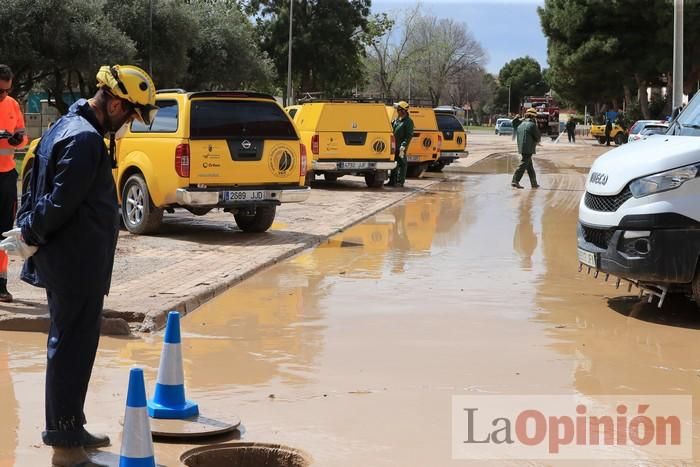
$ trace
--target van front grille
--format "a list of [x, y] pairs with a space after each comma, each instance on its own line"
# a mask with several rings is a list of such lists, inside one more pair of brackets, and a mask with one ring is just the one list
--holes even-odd
[[611, 196], [606, 196], [596, 195], [586, 192], [584, 202], [585, 206], [592, 210], [604, 212], [615, 212], [625, 202], [633, 196], [628, 186], [619, 194]]
[[600, 229], [588, 227], [582, 225], [584, 239], [588, 242], [591, 243], [600, 248], [607, 250], [611, 239], [615, 231], [610, 229]]

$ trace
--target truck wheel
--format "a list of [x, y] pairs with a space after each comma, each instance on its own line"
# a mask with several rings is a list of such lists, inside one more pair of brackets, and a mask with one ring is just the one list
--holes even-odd
[[276, 212], [276, 206], [258, 206], [253, 215], [249, 215], [245, 211], [241, 211], [234, 213], [234, 218], [238, 226], [242, 231], [250, 233], [261, 233], [267, 231], [274, 221]]
[[163, 209], [153, 205], [145, 180], [141, 174], [134, 174], [127, 179], [122, 191], [122, 218], [125, 226], [129, 232], [139, 235], [153, 233], [158, 230], [162, 222], [163, 214]]
[[378, 170], [371, 173], [365, 174], [365, 182], [369, 188], [379, 188], [383, 187], [385, 181], [387, 176], [387, 171], [383, 170]]
[[312, 171], [307, 171], [305, 178], [305, 186], [309, 186], [309, 188], [315, 179], [315, 173]]
[[416, 178], [420, 178], [426, 170], [428, 165], [424, 164], [417, 164], [419, 165], [414, 165], [408, 166], [406, 175], [408, 176], [406, 177]]
[[445, 162], [440, 161], [436, 161], [429, 166], [428, 169], [429, 172], [442, 172], [445, 166], [446, 166]]
[[698, 268], [696, 272], [695, 276], [692, 282], [692, 294], [697, 306], [700, 307], [700, 268]]
[[599, 137], [597, 138], [599, 143], [600, 144], [602, 145], [606, 143], [606, 138], [604, 137]]
[[329, 182], [333, 182], [337, 181], [338, 177], [339, 179], [338, 174], [334, 173], [330, 173], [326, 172], [325, 174], [324, 172], [324, 179]]
[[625, 143], [624, 138], [624, 137], [622, 133], [618, 133], [614, 138], [614, 141], [615, 145], [620, 146]]

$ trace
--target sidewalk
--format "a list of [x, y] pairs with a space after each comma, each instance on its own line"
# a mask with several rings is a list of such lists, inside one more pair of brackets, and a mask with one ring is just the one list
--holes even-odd
[[[335, 184], [328, 184], [319, 179], [306, 202], [278, 207], [276, 222], [266, 234], [245, 234], [237, 228], [232, 215], [219, 210], [198, 218], [184, 210], [165, 215], [163, 228], [157, 236], [135, 236], [122, 229], [119, 237], [110, 294], [106, 299], [102, 334], [127, 335], [133, 332], [153, 332], [164, 326], [168, 310], [176, 310], [186, 314], [243, 279], [266, 267], [322, 242], [330, 236], [438, 182], [435, 178], [408, 181], [405, 189], [370, 190], [365, 187], [364, 180], [354, 177], [344, 177]], [[49, 321], [44, 290], [27, 285], [19, 280], [20, 260], [11, 257], [8, 286], [16, 301], [10, 304], [0, 303], [0, 330], [33, 331], [48, 331]]]

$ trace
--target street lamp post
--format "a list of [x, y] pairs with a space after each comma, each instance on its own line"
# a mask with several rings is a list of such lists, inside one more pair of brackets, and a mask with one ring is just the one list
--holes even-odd
[[673, 63], [672, 93], [672, 112], [682, 105], [683, 91], [683, 4], [683, 0], [674, 0], [674, 35], [673, 48], [674, 52]]
[[292, 38], [293, 6], [293, 0], [290, 0], [289, 25], [288, 57], [288, 63], [287, 90], [287, 105], [291, 105], [293, 103], [292, 100]]
[[153, 75], [152, 68], [152, 58], [153, 36], [153, 0], [149, 0], [149, 10], [150, 8], [149, 17], [149, 74], [152, 78]]
[[509, 83], [508, 86], [508, 114], [510, 117], [511, 111], [511, 83]]

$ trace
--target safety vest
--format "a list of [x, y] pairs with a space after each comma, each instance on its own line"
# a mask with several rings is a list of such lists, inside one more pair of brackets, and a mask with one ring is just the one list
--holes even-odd
[[7, 139], [0, 139], [0, 173], [9, 172], [15, 168], [14, 154], [16, 149], [24, 147], [28, 142], [23, 114], [17, 101], [10, 96], [6, 96], [0, 103], [0, 131], [4, 130], [11, 133], [18, 131], [25, 133], [23, 141], [21, 145], [14, 147], [10, 145]]

